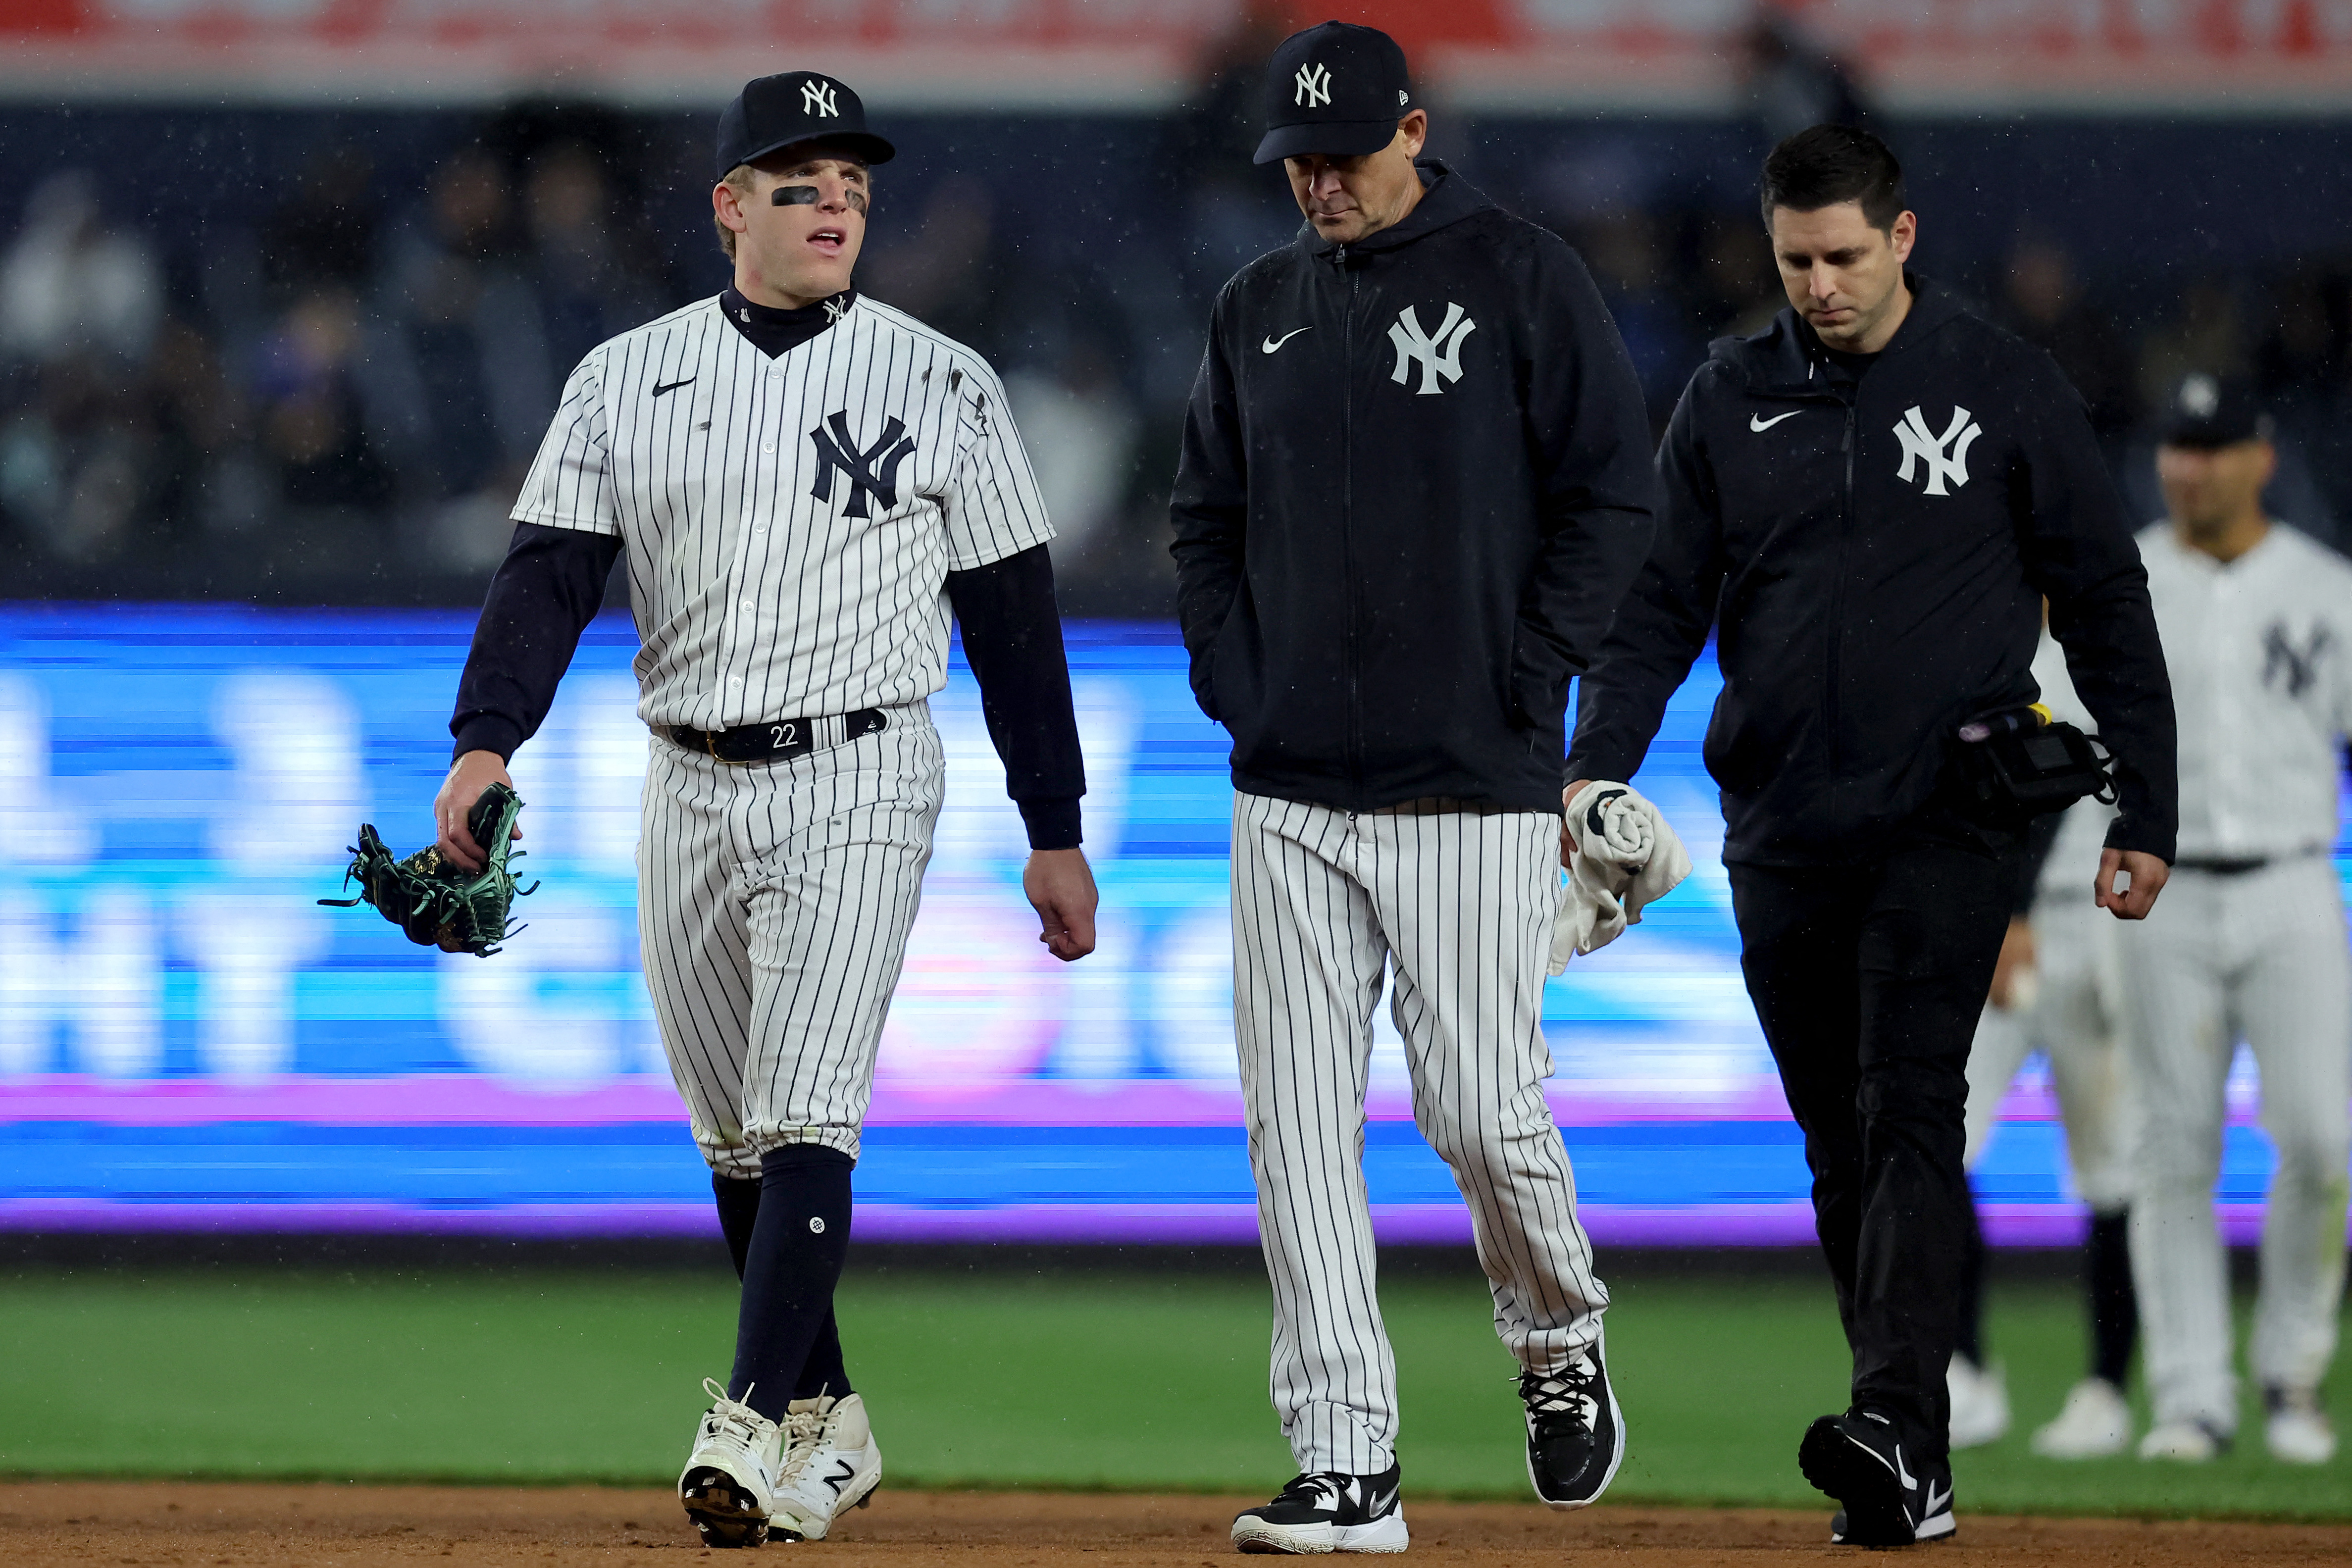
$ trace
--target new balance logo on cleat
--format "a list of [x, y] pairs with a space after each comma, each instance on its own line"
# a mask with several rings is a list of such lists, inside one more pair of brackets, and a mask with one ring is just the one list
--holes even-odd
[[1305, 1473], [1295, 1478], [1267, 1505], [1242, 1511], [1234, 1520], [1231, 1540], [1244, 1553], [1320, 1554], [1332, 1552], [1397, 1553], [1406, 1551], [1410, 1538], [1399, 1502], [1400, 1468], [1394, 1465], [1376, 1475], [1360, 1476], [1338, 1472]]
[[855, 1393], [836, 1398], [824, 1396], [791, 1402], [784, 1424], [785, 1448], [778, 1469], [772, 1510], [772, 1538], [791, 1541], [822, 1541], [844, 1512], [866, 1505], [881, 1477], [881, 1460], [862, 1397]]

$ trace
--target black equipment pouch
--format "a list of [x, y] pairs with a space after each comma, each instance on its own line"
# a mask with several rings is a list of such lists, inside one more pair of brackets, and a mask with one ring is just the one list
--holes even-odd
[[1962, 724], [1955, 733], [1952, 748], [1954, 779], [1966, 810], [1986, 821], [2018, 827], [2033, 818], [2063, 810], [2087, 797], [2112, 804], [2116, 800], [2111, 755], [2103, 744], [2071, 724], [2052, 720], [2038, 706], [2002, 711]]

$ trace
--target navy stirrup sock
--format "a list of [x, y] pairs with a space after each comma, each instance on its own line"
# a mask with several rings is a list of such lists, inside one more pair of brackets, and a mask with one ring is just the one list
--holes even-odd
[[721, 1228], [739, 1281], [743, 1279], [759, 1207], [761, 1183], [756, 1179], [739, 1179], [713, 1173], [712, 1183]]
[[[771, 1419], [781, 1420], [808, 1373], [823, 1378], [833, 1371], [814, 1363], [839, 1361], [837, 1333], [826, 1334], [832, 1321], [832, 1297], [845, 1260], [850, 1228], [852, 1158], [840, 1151], [816, 1145], [793, 1145], [766, 1154], [756, 1214], [746, 1251], [736, 1359], [728, 1392]], [[820, 1340], [832, 1340], [830, 1358], [817, 1353]]]
[[2130, 1362], [2137, 1335], [2137, 1302], [2128, 1249], [2128, 1209], [2119, 1209], [2112, 1213], [2093, 1215], [2086, 1241], [2086, 1270], [2092, 1318], [2093, 1374], [2120, 1389], [2127, 1386]]

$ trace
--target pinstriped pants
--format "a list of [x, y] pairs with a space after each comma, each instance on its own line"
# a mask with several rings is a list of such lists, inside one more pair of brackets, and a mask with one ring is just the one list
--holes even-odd
[[642, 800], [639, 921], [644, 967], [667, 1055], [703, 1155], [720, 1176], [755, 1180], [766, 1150], [798, 1143], [824, 1145], [857, 1157], [879, 1040], [916, 914], [943, 791], [943, 752], [924, 703], [891, 709], [886, 729], [784, 761], [740, 768], [656, 738]]
[[1392, 1463], [1397, 1423], [1394, 1363], [1375, 1295], [1373, 1239], [1362, 1167], [1371, 1017], [1392, 963], [1394, 1019], [1404, 1043], [1418, 1129], [1445, 1162], [1469, 1207], [1500, 1339], [1527, 1369], [1550, 1373], [1598, 1340], [1608, 1294], [1592, 1271], [1590, 1243], [1576, 1218], [1572, 1174], [1541, 1087], [1554, 1067], [1540, 1030], [1540, 999], [1558, 894], [1558, 818], [1550, 814], [1340, 810], [1244, 794], [1234, 800], [1232, 875], [1236, 1035], [1262, 1238], [1274, 1298], [1271, 1396], [1301, 1470], [1374, 1474]]
[[2322, 1383], [2336, 1353], [2347, 1266], [2347, 1155], [2352, 1144], [2352, 975], [2341, 890], [2330, 860], [2315, 855], [2232, 877], [2185, 868], [2175, 873], [2147, 920], [2121, 928], [2126, 1069], [2141, 1120], [2135, 1147], [2131, 1248], [2151, 1402], [2158, 1420], [2204, 1420], [2227, 1432], [2238, 1425], [2227, 1265], [2213, 1211], [2226, 1124], [2226, 1083], [2238, 1040], [2249, 1044], [2260, 1071], [2261, 1120], [2277, 1155], [2265, 1206], [2250, 1368], [2259, 1382], [2305, 1389]]

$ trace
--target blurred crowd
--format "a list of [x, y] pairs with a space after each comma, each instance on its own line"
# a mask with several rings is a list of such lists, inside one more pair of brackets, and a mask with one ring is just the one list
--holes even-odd
[[[381, 178], [363, 138], [319, 145], [280, 190], [257, 193], [255, 220], [171, 235], [125, 216], [104, 166], [56, 169], [0, 220], [0, 522], [18, 597], [229, 598], [270, 602], [473, 602], [506, 545], [506, 513], [570, 369], [593, 343], [716, 288], [725, 275], [699, 214], [693, 137], [675, 135], [666, 192], [643, 175], [660, 140], [624, 116], [446, 117], [446, 147], [424, 179]], [[1083, 189], [1047, 205], [998, 158], [946, 160], [875, 228], [859, 286], [987, 353], [1003, 372], [1065, 542], [1057, 549], [1068, 606], [1081, 614], [1162, 615], [1169, 608], [1162, 507], [1210, 298], [1232, 270], [1297, 226], [1278, 172], [1249, 164], [1265, 39], [1244, 35], [1220, 54], [1181, 113], [1101, 147], [1102, 221], [1087, 221]], [[2195, 369], [2252, 379], [2277, 420], [2284, 465], [2273, 501], [2284, 517], [2333, 545], [2352, 504], [2352, 246], [2337, 256], [2150, 279], [2025, 233], [1999, 264], [1951, 279], [2056, 359], [2084, 396], [2139, 516], [2159, 513], [2144, 428], [2182, 373]], [[1711, 338], [1758, 328], [1780, 303], [1770, 256], [1752, 206], [1682, 193], [1600, 140], [1580, 151], [1475, 179], [1578, 245], [1610, 302], [1660, 425]], [[1758, 75], [1759, 147], [1775, 118], [1839, 110], [1844, 83], [1790, 68]], [[1090, 149], [1062, 125], [1061, 168], [1084, 167]]]

